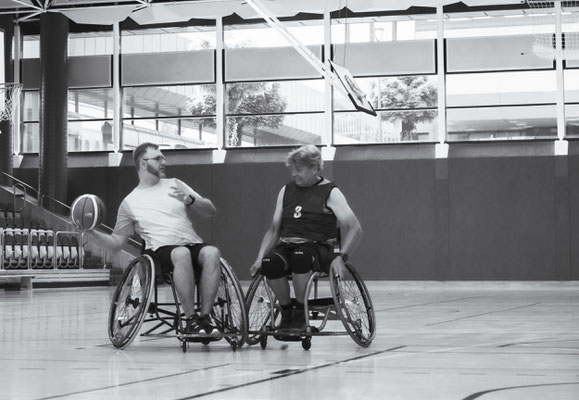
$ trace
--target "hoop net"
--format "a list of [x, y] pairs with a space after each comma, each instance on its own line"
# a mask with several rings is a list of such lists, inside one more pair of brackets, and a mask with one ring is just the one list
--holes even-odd
[[6, 120], [13, 121], [15, 116], [16, 109], [19, 103], [22, 86], [20, 83], [0, 83], [0, 120]]
[[568, 60], [579, 60], [579, 0], [571, 1], [549, 1], [525, 0], [531, 10], [531, 14], [534, 18], [535, 40], [533, 47], [534, 54], [544, 59], [555, 59], [557, 55], [555, 32], [556, 3], [561, 3], [562, 41], [562, 49], [560, 50], [562, 58]]

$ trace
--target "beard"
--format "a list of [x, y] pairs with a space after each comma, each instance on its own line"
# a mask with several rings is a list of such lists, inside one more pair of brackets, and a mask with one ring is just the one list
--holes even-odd
[[156, 169], [151, 166], [148, 163], [147, 165], [147, 171], [153, 175], [159, 178], [165, 178], [165, 172], [159, 169]]

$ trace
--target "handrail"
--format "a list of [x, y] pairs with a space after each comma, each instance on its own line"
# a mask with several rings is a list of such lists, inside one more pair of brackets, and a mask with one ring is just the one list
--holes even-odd
[[47, 199], [60, 205], [64, 207], [69, 210], [71, 209], [71, 207], [65, 203], [62, 202], [47, 195], [42, 195], [40, 199], [40, 204], [44, 205], [44, 199]]
[[34, 192], [38, 194], [38, 190], [24, 182], [9, 174], [3, 171], [0, 171], [0, 173], [1, 173], [11, 179], [23, 185], [28, 188], [33, 190]]
[[[45, 194], [41, 196], [39, 200], [39, 204], [44, 208], [44, 199], [47, 199], [60, 205], [70, 211], [71, 207], [65, 203], [64, 203]], [[1, 170], [0, 172], [4, 175], [13, 180], [34, 191], [36, 194], [37, 200], [39, 191], [33, 187], [13, 176]], [[129, 237], [129, 241], [131, 245], [141, 250], [142, 245], [141, 243]], [[110, 232], [113, 232], [113, 228], [101, 223], [99, 226]]]

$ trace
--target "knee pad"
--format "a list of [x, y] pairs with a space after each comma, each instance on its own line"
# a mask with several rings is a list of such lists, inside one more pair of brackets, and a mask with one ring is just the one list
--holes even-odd
[[315, 260], [315, 256], [312, 252], [310, 248], [301, 247], [294, 250], [291, 255], [290, 262], [293, 273], [300, 274], [307, 273], [312, 271]]
[[287, 269], [287, 263], [285, 259], [280, 255], [272, 252], [266, 255], [262, 260], [261, 271], [260, 273], [268, 279], [278, 279], [286, 276]]

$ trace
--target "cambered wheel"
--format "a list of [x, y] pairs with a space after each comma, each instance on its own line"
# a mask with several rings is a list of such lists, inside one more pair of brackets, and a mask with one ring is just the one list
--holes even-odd
[[241, 286], [231, 266], [223, 259], [221, 259], [221, 273], [220, 282], [214, 306], [212, 312], [212, 317], [220, 332], [226, 334], [225, 339], [231, 344], [236, 343], [236, 348], [240, 348], [244, 345], [248, 324], [247, 313], [245, 305], [245, 300]]
[[[259, 332], [271, 329], [275, 325], [272, 321], [272, 310], [275, 304], [275, 297], [273, 293], [267, 285], [265, 278], [258, 273], [253, 279], [246, 294], [246, 307], [248, 314], [248, 330], [252, 332]], [[257, 333], [249, 333], [246, 340], [249, 345], [254, 345], [258, 343], [262, 344], [262, 348], [264, 348], [262, 342], [264, 335]], [[276, 316], [278, 311], [273, 310]]]
[[115, 347], [122, 349], [128, 346], [137, 335], [148, 311], [154, 287], [155, 266], [153, 260], [147, 255], [143, 255], [134, 259], [125, 270], [120, 282], [115, 290], [109, 312], [108, 323], [108, 330], [109, 338]]
[[347, 275], [339, 278], [331, 271], [330, 275], [332, 296], [337, 310], [337, 313], [348, 333], [357, 344], [363, 347], [368, 347], [374, 339], [376, 331], [376, 321], [374, 308], [368, 291], [364, 283], [357, 272], [351, 264], [345, 263], [348, 271]]

